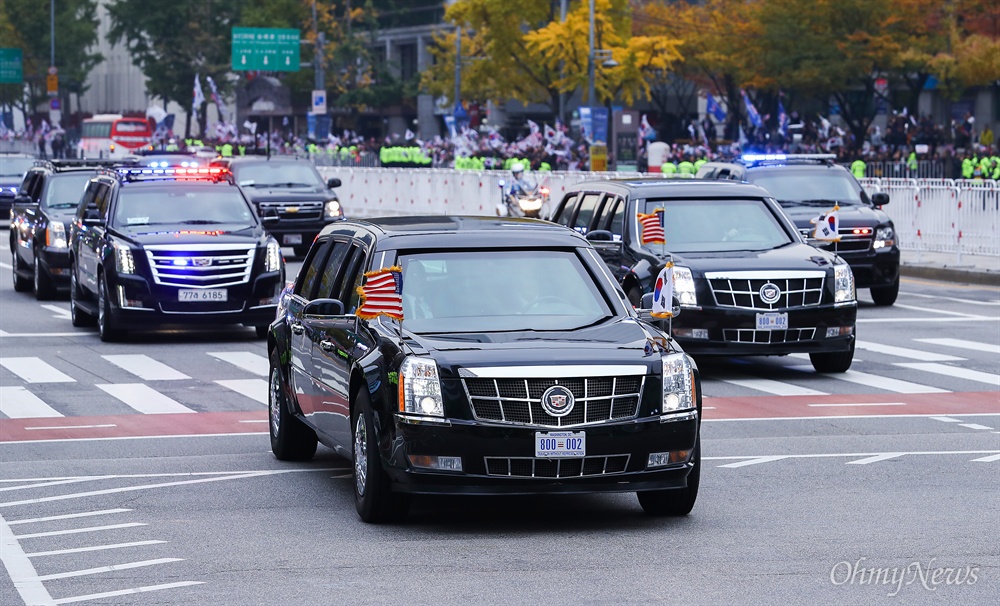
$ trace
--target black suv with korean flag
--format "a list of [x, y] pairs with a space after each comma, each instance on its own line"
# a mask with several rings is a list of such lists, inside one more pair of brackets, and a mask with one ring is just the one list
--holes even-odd
[[672, 259], [673, 296], [684, 314], [672, 321], [672, 335], [692, 356], [722, 355], [735, 356], [807, 354], [818, 372], [846, 372], [853, 361], [857, 304], [851, 267], [834, 253], [809, 246], [773, 197], [761, 187], [729, 181], [635, 179], [583, 182], [570, 188], [555, 208], [552, 220], [583, 234], [592, 243], [635, 306], [653, 293], [658, 272]]
[[102, 171], [87, 184], [70, 229], [70, 293], [73, 326], [97, 324], [102, 341], [121, 340], [129, 330], [155, 328], [161, 325], [238, 324], [254, 327], [262, 338], [275, 316], [277, 301], [285, 282], [285, 267], [278, 242], [265, 231], [264, 225], [227, 170], [219, 168], [125, 168]]

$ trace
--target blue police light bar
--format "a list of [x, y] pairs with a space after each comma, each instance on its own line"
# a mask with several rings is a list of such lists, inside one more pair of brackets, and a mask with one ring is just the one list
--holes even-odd
[[783, 161], [787, 159], [786, 154], [744, 154], [741, 158], [743, 162], [748, 163], [767, 161]]
[[229, 174], [228, 169], [219, 167], [205, 168], [155, 168], [149, 167], [147, 168], [119, 168], [118, 172], [127, 177], [161, 177], [214, 179]]

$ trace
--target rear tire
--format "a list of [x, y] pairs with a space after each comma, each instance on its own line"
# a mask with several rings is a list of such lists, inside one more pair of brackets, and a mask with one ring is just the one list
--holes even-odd
[[276, 458], [283, 461], [303, 461], [312, 459], [317, 449], [317, 437], [315, 432], [298, 418], [290, 412], [281, 380], [279, 356], [276, 349], [269, 356], [269, 376], [268, 399], [270, 439], [272, 451]]
[[410, 502], [409, 495], [392, 492], [390, 479], [383, 468], [373, 421], [374, 417], [367, 392], [362, 388], [357, 395], [353, 406], [352, 425], [355, 500], [357, 512], [364, 522], [373, 524], [402, 520], [408, 511]]
[[847, 371], [852, 364], [855, 348], [853, 340], [848, 351], [840, 352], [827, 352], [809, 353], [810, 360], [816, 371], [820, 373], [843, 373]]
[[690, 513], [696, 501], [700, 482], [700, 430], [696, 442], [693, 457], [693, 466], [687, 478], [687, 488], [636, 492], [639, 502], [646, 514], [654, 516], [684, 516]]
[[113, 307], [106, 283], [102, 277], [98, 277], [98, 311], [97, 324], [101, 341], [106, 342], [113, 342], [122, 340], [125, 336], [125, 332], [117, 327], [115, 321], [113, 313]]
[[899, 290], [900, 281], [898, 275], [894, 282], [887, 286], [870, 288], [870, 293], [876, 306], [889, 306], [893, 305], [897, 298]]
[[56, 296], [56, 289], [51, 278], [42, 266], [42, 264], [37, 254], [34, 259], [33, 274], [33, 283], [34, 293], [37, 300], [50, 300]]
[[82, 294], [77, 281], [75, 265], [70, 267], [70, 300], [71, 322], [74, 327], [82, 327], [93, 326], [96, 320], [94, 316], [82, 310], [77, 303]]

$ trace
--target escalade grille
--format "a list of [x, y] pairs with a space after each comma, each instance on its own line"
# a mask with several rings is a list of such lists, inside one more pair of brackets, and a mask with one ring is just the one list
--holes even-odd
[[261, 216], [265, 216], [271, 211], [275, 211], [281, 220], [319, 220], [322, 216], [324, 203], [320, 201], [310, 201], [308, 202], [263, 202], [259, 203], [259, 211]]
[[[825, 272], [803, 271], [783, 271], [770, 275], [766, 272], [708, 272], [706, 275], [717, 305], [721, 307], [726, 307], [762, 310], [815, 306], [821, 304], [825, 276]], [[766, 284], [776, 285], [780, 291], [778, 299], [770, 304], [762, 299], [761, 290]]]
[[560, 459], [485, 457], [487, 475], [526, 478], [564, 478], [619, 474], [626, 471], [630, 454]]
[[853, 234], [854, 228], [840, 228], [839, 233], [841, 240], [835, 243], [816, 240], [811, 237], [813, 229], [799, 229], [800, 233], [804, 236], [809, 244], [816, 247], [833, 252], [839, 253], [860, 253], [867, 252], [872, 248], [874, 240], [874, 230], [867, 235]]
[[[551, 427], [563, 427], [592, 424], [634, 418], [637, 414], [643, 383], [643, 376], [627, 376], [623, 377], [605, 377], [554, 379], [521, 379], [463, 378], [475, 419], [507, 423]], [[542, 393], [556, 384], [566, 387], [574, 396], [575, 404], [571, 412], [564, 417], [555, 417], [544, 411], [541, 404]]]
[[185, 288], [216, 288], [243, 284], [249, 281], [253, 264], [255, 248], [242, 245], [229, 246], [225, 245], [202, 246], [180, 245], [164, 245], [160, 246], [146, 246], [145, 250], [155, 284]]
[[816, 328], [793, 328], [785, 330], [726, 329], [723, 330], [723, 340], [727, 342], [761, 344], [784, 343], [793, 343], [814, 340]]

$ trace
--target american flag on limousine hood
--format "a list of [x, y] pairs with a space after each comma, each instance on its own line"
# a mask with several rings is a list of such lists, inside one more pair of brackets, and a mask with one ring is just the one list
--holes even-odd
[[356, 313], [357, 316], [363, 319], [372, 319], [384, 315], [399, 321], [403, 321], [402, 296], [402, 269], [398, 266], [391, 267], [365, 273], [364, 284], [356, 289], [361, 297], [361, 304]]
[[638, 219], [642, 229], [641, 244], [665, 244], [664, 217], [664, 208], [657, 208], [652, 213], [646, 214], [638, 213]]

